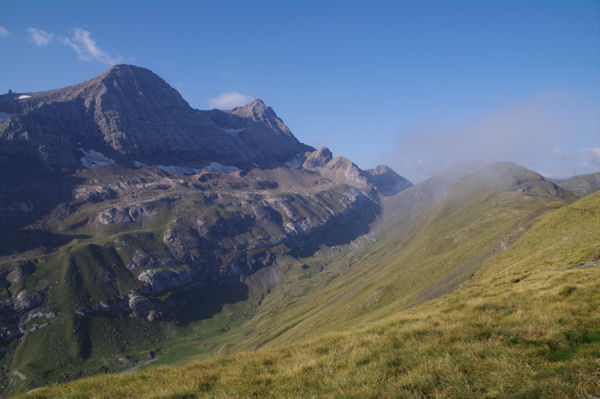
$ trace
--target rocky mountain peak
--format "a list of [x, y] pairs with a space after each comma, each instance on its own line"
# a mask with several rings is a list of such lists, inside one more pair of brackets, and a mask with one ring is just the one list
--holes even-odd
[[152, 103], [153, 106], [160, 107], [166, 106], [170, 108], [177, 107], [189, 108], [189, 106], [179, 93], [160, 77], [148, 69], [132, 65], [121, 64], [112, 67], [96, 78], [89, 81], [99, 80], [102, 86], [103, 98], [111, 94], [115, 96], [115, 100], [127, 102], [133, 101], [147, 103]]
[[268, 118], [277, 117], [275, 113], [272, 108], [267, 106], [261, 99], [257, 99], [245, 105], [237, 107], [227, 112], [238, 116], [246, 118], [250, 118], [256, 121], [261, 120]]
[[306, 158], [302, 166], [306, 169], [313, 169], [318, 168], [324, 166], [332, 160], [332, 154], [330, 150], [326, 147], [323, 146], [315, 151], [306, 154]]
[[463, 186], [458, 187], [467, 191], [469, 187], [481, 186], [485, 184], [493, 188], [498, 191], [508, 191], [519, 192], [527, 196], [553, 198], [555, 197], [571, 201], [574, 197], [573, 193], [566, 190], [547, 180], [539, 174], [533, 171], [511, 162], [495, 162], [481, 169], [475, 173], [467, 177], [460, 182]]
[[261, 100], [257, 99], [245, 105], [227, 111], [215, 110], [208, 111], [211, 119], [220, 126], [229, 129], [262, 130], [266, 129], [277, 134], [285, 137], [285, 141], [291, 139], [296, 140], [289, 128], [285, 124], [277, 115], [272, 108], [268, 106]]
[[311, 148], [299, 142], [281, 119], [261, 99], [229, 111], [202, 111], [191, 108], [178, 92], [160, 77], [148, 69], [132, 65], [121, 64], [112, 67], [94, 78], [65, 88], [16, 96], [12, 94], [0, 96], [0, 112], [4, 122], [0, 126], [0, 157], [5, 151], [7, 156], [28, 163], [42, 164], [46, 169], [72, 171], [83, 166], [80, 161], [83, 151], [94, 151], [115, 162], [190, 166], [201, 167], [216, 162], [220, 164], [245, 168], [257, 165], [263, 167], [281, 164]]
[[389, 167], [385, 165], [380, 165], [375, 168], [365, 171], [370, 182], [377, 187], [379, 193], [385, 196], [393, 195], [403, 190], [412, 186], [412, 183], [403, 177], [399, 175]]

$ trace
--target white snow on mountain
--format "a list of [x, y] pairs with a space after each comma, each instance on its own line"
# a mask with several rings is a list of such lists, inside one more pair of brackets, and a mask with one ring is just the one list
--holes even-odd
[[233, 136], [237, 136], [245, 129], [229, 129], [223, 128], [224, 131], [228, 134]]
[[103, 155], [103, 154], [92, 149], [89, 152], [84, 150], [82, 147], [78, 149], [85, 155], [80, 160], [82, 164], [85, 168], [90, 168], [95, 166], [106, 165], [111, 165], [115, 163], [115, 161]]

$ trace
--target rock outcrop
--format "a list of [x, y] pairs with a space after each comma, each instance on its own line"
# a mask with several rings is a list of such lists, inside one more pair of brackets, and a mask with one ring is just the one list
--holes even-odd
[[380, 165], [375, 168], [365, 171], [369, 182], [375, 186], [380, 194], [387, 196], [395, 195], [401, 191], [411, 187], [412, 183], [405, 178], [399, 175], [386, 165]]

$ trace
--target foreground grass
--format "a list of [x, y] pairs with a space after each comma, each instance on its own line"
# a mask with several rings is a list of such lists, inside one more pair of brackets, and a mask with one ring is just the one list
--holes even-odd
[[325, 336], [302, 344], [223, 357], [190, 364], [181, 368], [159, 367], [128, 375], [99, 376], [39, 390], [26, 396], [36, 398], [108, 398], [131, 397], [157, 398], [238, 397], [513, 397], [593, 398], [600, 396], [600, 237], [600, 192], [547, 214], [510, 248], [488, 262], [468, 283], [455, 293], [427, 303], [361, 329]]

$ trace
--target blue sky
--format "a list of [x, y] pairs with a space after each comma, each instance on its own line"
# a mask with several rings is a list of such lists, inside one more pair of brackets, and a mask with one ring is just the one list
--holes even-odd
[[600, 1], [343, 1], [216, 1], [212, 2], [104, 1], [1, 1], [0, 6], [0, 91], [36, 91], [66, 86], [96, 76], [114, 63], [131, 63], [151, 69], [176, 88], [193, 107], [201, 109], [231, 105], [258, 97], [274, 108], [300, 140], [314, 146], [326, 145], [337, 155], [345, 155], [364, 169], [384, 162], [415, 182], [432, 175], [457, 159], [511, 160], [548, 175], [563, 176], [600, 171]]

